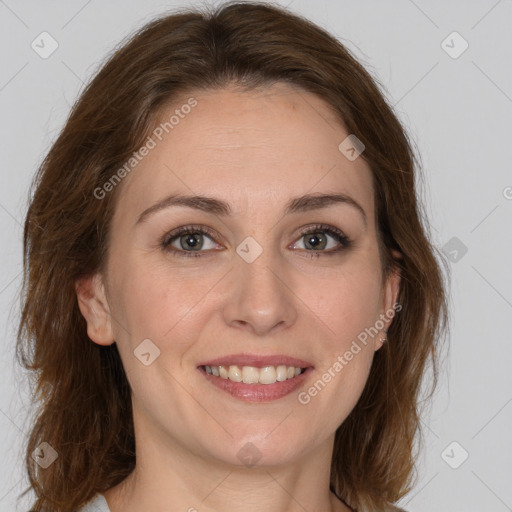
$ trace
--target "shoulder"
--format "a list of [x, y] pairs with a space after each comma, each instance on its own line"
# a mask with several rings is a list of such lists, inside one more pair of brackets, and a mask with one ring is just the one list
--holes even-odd
[[105, 498], [102, 494], [97, 494], [97, 495], [76, 512], [110, 512], [107, 502]]

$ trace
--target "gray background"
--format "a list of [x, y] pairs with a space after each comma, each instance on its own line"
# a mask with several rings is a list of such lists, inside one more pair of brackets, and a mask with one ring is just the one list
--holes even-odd
[[[432, 407], [424, 414], [425, 442], [419, 464], [417, 485], [400, 503], [410, 512], [443, 511], [512, 511], [512, 443], [510, 439], [512, 416], [511, 355], [512, 272], [509, 264], [512, 245], [512, 175], [509, 160], [512, 111], [512, 1], [379, 1], [284, 0], [278, 2], [320, 24], [341, 39], [382, 83], [399, 116], [418, 146], [426, 173], [420, 191], [431, 219], [433, 243], [441, 249], [448, 244], [451, 261], [450, 309], [451, 313], [450, 351], [442, 369], [441, 382]], [[18, 317], [18, 293], [21, 280], [21, 236], [29, 183], [35, 170], [63, 124], [71, 105], [111, 48], [133, 30], [165, 10], [194, 2], [145, 0], [100, 2], [96, 0], [0, 1], [0, 43], [1, 167], [0, 219], [1, 237], [0, 307], [3, 351], [0, 388], [0, 511], [28, 510], [28, 500], [15, 500], [26, 484], [22, 463], [23, 445], [30, 422], [29, 391], [21, 370], [14, 363], [15, 330]], [[44, 60], [30, 46], [43, 31], [48, 31], [60, 46], [51, 56]], [[443, 42], [455, 30], [470, 46], [460, 55], [464, 42], [453, 35]]]

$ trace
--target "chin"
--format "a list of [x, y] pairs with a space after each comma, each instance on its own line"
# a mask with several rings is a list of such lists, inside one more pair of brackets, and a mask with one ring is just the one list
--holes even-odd
[[[276, 422], [274, 422], [272, 428], [264, 431], [260, 430], [252, 434], [248, 433], [242, 436], [234, 434], [233, 438], [226, 439], [225, 443], [215, 443], [205, 448], [213, 457], [220, 460], [229, 465], [250, 467], [248, 468], [288, 465], [299, 459], [307, 447], [307, 441], [298, 432], [291, 436], [289, 432], [277, 433], [278, 428], [273, 432], [276, 427]], [[312, 443], [315, 436], [312, 436]]]

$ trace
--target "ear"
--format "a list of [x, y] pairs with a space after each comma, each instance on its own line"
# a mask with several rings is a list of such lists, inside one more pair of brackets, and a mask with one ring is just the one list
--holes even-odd
[[[400, 311], [401, 307], [396, 305], [400, 288], [401, 277], [399, 268], [395, 265], [390, 271], [385, 282], [382, 297], [382, 306], [380, 318], [384, 324], [380, 334], [375, 343], [375, 350], [380, 349], [383, 344], [388, 341], [381, 341], [381, 339], [387, 337], [386, 331], [392, 323], [393, 318], [397, 311]], [[403, 256], [397, 251], [392, 251], [394, 258], [398, 259]]]
[[90, 339], [100, 345], [109, 345], [115, 342], [112, 329], [110, 311], [106, 295], [102, 276], [99, 273], [94, 275], [81, 278], [74, 283], [80, 310], [87, 323], [87, 332]]

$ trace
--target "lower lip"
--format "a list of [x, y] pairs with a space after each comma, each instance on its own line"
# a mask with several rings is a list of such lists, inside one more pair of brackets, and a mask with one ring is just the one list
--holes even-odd
[[288, 395], [298, 388], [305, 380], [313, 369], [312, 367], [308, 367], [303, 373], [293, 378], [282, 381], [277, 381], [272, 384], [246, 384], [242, 382], [236, 382], [226, 379], [208, 374], [201, 366], [199, 370], [211, 384], [228, 393], [239, 400], [253, 402], [266, 402], [276, 400]]

